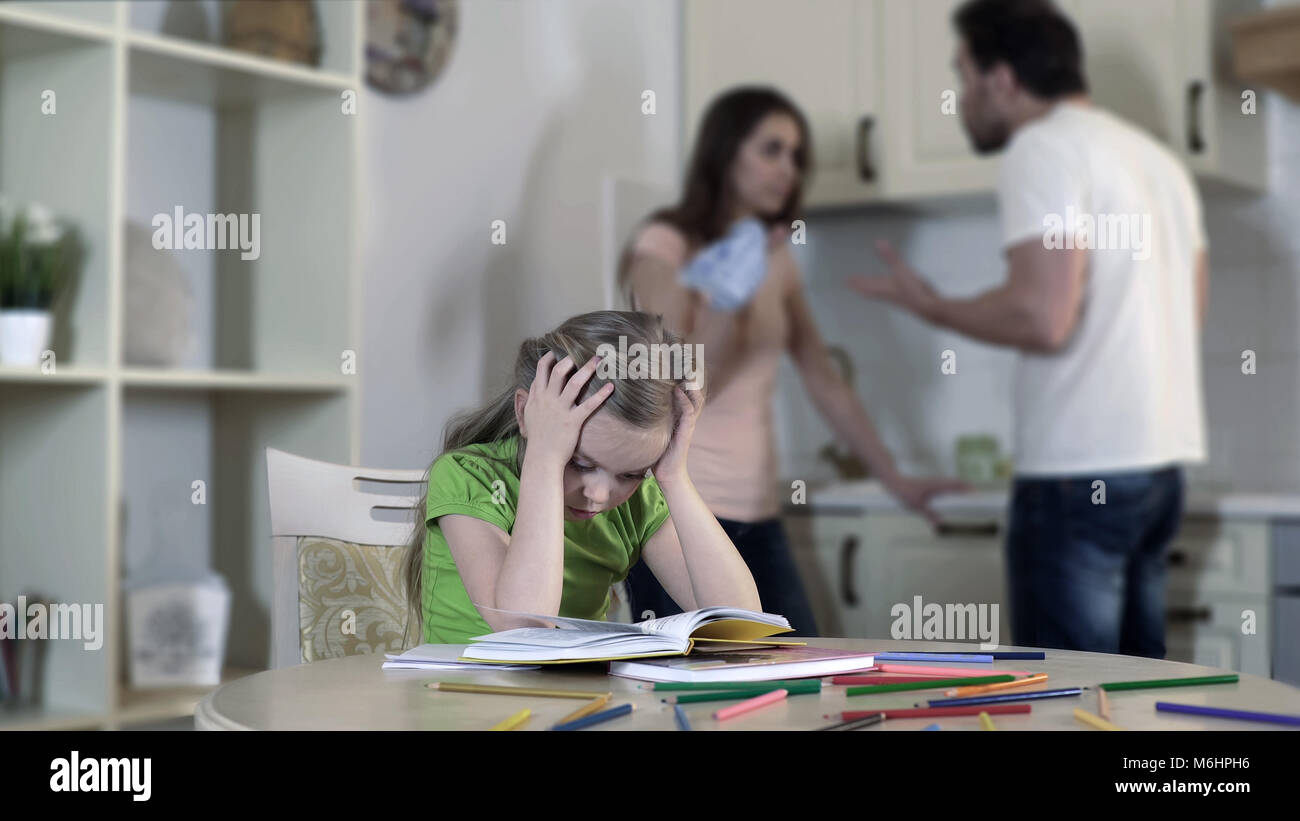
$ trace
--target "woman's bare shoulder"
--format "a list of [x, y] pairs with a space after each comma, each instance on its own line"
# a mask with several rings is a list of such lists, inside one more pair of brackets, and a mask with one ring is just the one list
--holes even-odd
[[678, 266], [684, 264], [688, 253], [688, 244], [685, 234], [677, 227], [663, 220], [656, 220], [646, 223], [638, 229], [633, 238], [631, 247], [633, 255], [644, 255], [660, 259]]

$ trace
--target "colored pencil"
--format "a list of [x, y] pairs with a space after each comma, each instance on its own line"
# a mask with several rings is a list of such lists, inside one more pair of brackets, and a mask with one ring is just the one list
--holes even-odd
[[1098, 713], [1100, 717], [1106, 720], [1111, 720], [1109, 699], [1104, 689], [1097, 687], [1098, 699]]
[[532, 712], [526, 708], [490, 728], [493, 731], [507, 731], [516, 729], [525, 722], [526, 722]]
[[743, 699], [772, 692], [779, 689], [785, 690], [789, 695], [810, 694], [819, 693], [821, 689], [821, 682], [816, 680], [789, 685], [785, 687], [766, 687], [669, 695], [660, 700], [666, 703], [695, 703], [725, 700]]
[[691, 727], [684, 710], [679, 704], [674, 704], [674, 713], [676, 722], [679, 730], [684, 731], [690, 731]]
[[1155, 707], [1157, 711], [1189, 714], [1220, 718], [1273, 723], [1300, 726], [1300, 715], [1259, 712], [1157, 701]]
[[[830, 684], [837, 685], [868, 685], [923, 682], [932, 682], [939, 678], [947, 677], [888, 674], [874, 674], [872, 675], [841, 675], [832, 677]], [[983, 678], [986, 674], [978, 673], [971, 677]]]
[[582, 691], [499, 685], [491, 685], [449, 682], [431, 682], [425, 685], [430, 689], [451, 692], [545, 697], [574, 698], [589, 700], [603, 696], [611, 696], [609, 692]]
[[922, 729], [926, 731], [937, 731], [942, 729], [938, 723], [934, 723]]
[[611, 694], [606, 694], [598, 698], [594, 699], [588, 704], [563, 717], [559, 723], [565, 723], [570, 722], [591, 714], [605, 707], [611, 698]]
[[883, 713], [879, 713], [864, 718], [844, 721], [831, 725], [818, 728], [819, 731], [846, 731], [859, 729], [863, 727], [872, 726], [882, 722], [885, 718]]
[[995, 731], [998, 729], [987, 711], [981, 711], [979, 714], [979, 718], [982, 730], [990, 730]]
[[1075, 708], [1072, 713], [1076, 719], [1085, 723], [1099, 730], [1119, 731], [1124, 729], [1110, 722], [1081, 708]]
[[1032, 713], [1032, 704], [1004, 704], [1002, 705], [991, 705], [982, 708], [978, 706], [929, 708], [888, 708], [880, 710], [843, 710], [840, 715], [841, 720], [849, 720], [883, 712], [887, 719], [919, 718], [949, 716], [975, 716], [982, 711], [994, 715]]
[[555, 731], [568, 731], [580, 729], [631, 713], [635, 708], [633, 704], [628, 703], [569, 722], [559, 723], [550, 728]]
[[1008, 682], [1003, 682], [959, 687], [946, 691], [944, 695], [960, 697], [971, 696], [1017, 688], [1025, 686], [1040, 684], [1048, 680], [1048, 674], [1042, 673]]
[[1217, 675], [1169, 679], [1146, 680], [1103, 683], [1098, 686], [1103, 689], [1112, 691], [1170, 687], [1236, 683], [1240, 680], [1237, 673]]
[[779, 689], [749, 699], [740, 703], [715, 711], [712, 717], [720, 721], [758, 709], [785, 699], [788, 691], [784, 689]]
[[961, 698], [932, 699], [927, 701], [928, 706], [935, 707], [1006, 703], [1011, 702], [1075, 696], [1080, 696], [1084, 688], [1078, 687], [1059, 689], [983, 695]]
[[[1045, 652], [1041, 651], [978, 651], [977, 655], [990, 655], [996, 660], [1014, 659], [1019, 660], [1045, 660]], [[910, 651], [915, 655], [942, 655], [951, 653], [953, 651]], [[878, 659], [884, 658], [887, 654], [878, 654], [874, 657]]]
[[1031, 675], [1032, 671], [1014, 671], [994, 669], [979, 670], [967, 668], [884, 663], [879, 665], [881, 672], [910, 674], [915, 675], [929, 675], [950, 677], [955, 676], [1000, 675], [1026, 676]]
[[977, 683], [989, 683], [991, 679], [995, 681], [1011, 681], [1015, 678], [1009, 675], [989, 677], [969, 677], [938, 679], [928, 681], [855, 686], [846, 687], [845, 696], [869, 695], [897, 692], [935, 689]]
[[639, 688], [656, 691], [689, 691], [712, 690], [735, 690], [764, 687], [771, 688], [778, 688], [793, 685], [803, 685], [810, 681], [820, 682], [821, 678], [805, 678], [803, 679], [756, 681], [704, 682], [665, 682], [645, 683], [638, 685]]
[[912, 652], [888, 652], [875, 654], [874, 659], [880, 661], [927, 661], [965, 663], [991, 663], [995, 658], [990, 654], [942, 653], [932, 652], [928, 653]]

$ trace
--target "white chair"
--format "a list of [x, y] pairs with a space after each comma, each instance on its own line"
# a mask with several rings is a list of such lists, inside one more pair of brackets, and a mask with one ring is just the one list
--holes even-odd
[[[302, 537], [316, 537], [361, 545], [383, 546], [401, 550], [412, 534], [412, 510], [425, 502], [423, 469], [374, 469], [335, 464], [267, 448], [266, 453], [273, 550], [272, 637], [272, 668], [296, 665], [302, 661], [299, 597], [299, 547]], [[420, 486], [419, 492], [411, 495], [388, 495], [363, 491], [358, 485], [359, 480]], [[397, 511], [393, 521], [380, 521], [371, 516], [374, 510]], [[412, 643], [420, 643], [418, 625]]]

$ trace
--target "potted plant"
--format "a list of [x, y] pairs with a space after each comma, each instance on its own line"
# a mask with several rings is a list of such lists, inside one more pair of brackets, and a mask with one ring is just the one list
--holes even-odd
[[81, 264], [81, 246], [75, 229], [57, 220], [48, 209], [38, 204], [29, 205], [25, 210], [12, 210], [0, 197], [0, 365], [39, 365], [43, 352], [49, 348], [52, 331], [52, 306], [74, 283]]

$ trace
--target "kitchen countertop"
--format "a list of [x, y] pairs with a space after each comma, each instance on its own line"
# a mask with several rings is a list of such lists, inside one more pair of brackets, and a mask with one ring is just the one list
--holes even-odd
[[[1185, 513], [1193, 515], [1267, 519], [1300, 518], [1300, 494], [1241, 492], [1190, 486], [1187, 492]], [[810, 509], [815, 512], [858, 513], [900, 511], [904, 508], [884, 489], [879, 480], [845, 480], [807, 484], [807, 506], [786, 504], [786, 513]], [[970, 492], [947, 494], [935, 498], [930, 505], [937, 512], [961, 515], [1003, 513], [1007, 507], [1009, 484], [990, 486], [981, 486]], [[787, 481], [783, 486], [788, 494], [790, 485]]]

